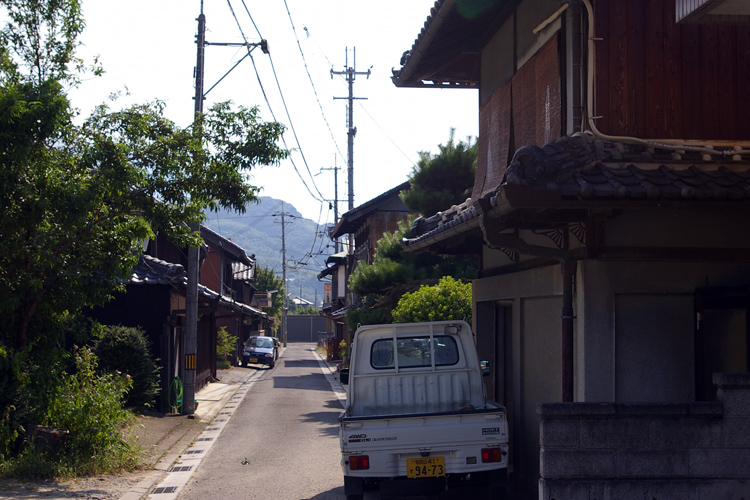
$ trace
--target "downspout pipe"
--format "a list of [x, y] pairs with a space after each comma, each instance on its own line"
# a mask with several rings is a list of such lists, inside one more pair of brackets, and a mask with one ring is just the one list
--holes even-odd
[[561, 266], [563, 277], [563, 301], [561, 318], [562, 320], [562, 330], [561, 334], [562, 346], [562, 402], [574, 402], [574, 321], [573, 298], [573, 290], [574, 276], [576, 272], [577, 264], [577, 260], [566, 260], [561, 262]]
[[588, 26], [587, 83], [587, 100], [586, 107], [587, 121], [589, 128], [593, 134], [603, 140], [623, 143], [636, 144], [648, 147], [677, 151], [688, 151], [711, 156], [720, 156], [725, 157], [732, 156], [739, 160], [741, 156], [750, 155], [750, 149], [745, 149], [736, 145], [733, 149], [721, 151], [706, 147], [667, 144], [628, 136], [613, 136], [605, 134], [599, 131], [594, 121], [594, 107], [593, 103], [594, 95], [595, 53], [595, 22], [593, 10], [590, 0], [582, 0], [587, 10]]
[[509, 248], [517, 251], [522, 254], [538, 257], [554, 259], [560, 262], [563, 276], [562, 291], [563, 302], [561, 312], [562, 378], [562, 402], [574, 402], [574, 318], [573, 301], [574, 279], [577, 268], [577, 260], [571, 251], [530, 244], [518, 236], [500, 233], [501, 228], [498, 220], [483, 213], [480, 217], [480, 225], [485, 243], [492, 249]]

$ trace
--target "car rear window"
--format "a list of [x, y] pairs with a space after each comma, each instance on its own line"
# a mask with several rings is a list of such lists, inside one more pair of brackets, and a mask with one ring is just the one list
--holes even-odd
[[[433, 351], [435, 359], [435, 366], [447, 366], [456, 364], [458, 360], [458, 351], [455, 339], [449, 335], [433, 336], [431, 349], [429, 337], [421, 337], [397, 338], [396, 343], [399, 368], [432, 366]], [[376, 369], [395, 368], [393, 339], [378, 339], [372, 344], [370, 356], [371, 366]]]
[[254, 337], [248, 339], [246, 346], [248, 347], [269, 348], [273, 348], [273, 343], [271, 339], [267, 339]]

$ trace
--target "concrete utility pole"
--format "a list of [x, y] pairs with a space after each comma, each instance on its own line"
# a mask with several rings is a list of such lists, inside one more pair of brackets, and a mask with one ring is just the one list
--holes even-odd
[[[199, 260], [200, 251], [198, 247], [191, 246], [188, 250], [187, 281], [185, 312], [185, 335], [183, 377], [183, 395], [182, 414], [191, 415], [195, 412], [195, 402], [197, 334], [198, 300]], [[203, 111], [203, 102], [205, 34], [205, 16], [203, 12], [203, 6], [201, 1], [201, 12], [198, 18], [198, 33], [196, 38], [197, 48], [197, 57], [195, 83], [194, 112], [194, 133], [200, 136], [201, 131], [198, 125], [198, 120]], [[198, 224], [192, 223], [190, 227], [193, 232], [199, 229]]]
[[[185, 308], [184, 342], [183, 393], [182, 414], [191, 415], [195, 412], [195, 394], [197, 359], [197, 334], [199, 269], [200, 249], [196, 247], [189, 247], [188, 252], [186, 301]], [[238, 65], [240, 61], [249, 56], [251, 50], [256, 47], [260, 47], [263, 53], [268, 54], [268, 45], [266, 39], [256, 43], [245, 42], [241, 43], [210, 43], [205, 40], [206, 22], [203, 12], [203, 1], [201, 1], [200, 13], [198, 19], [198, 32], [196, 36], [197, 52], [197, 59], [195, 71], [194, 128], [193, 132], [199, 137], [203, 134], [198, 121], [203, 112], [203, 103], [206, 95], [216, 84], [204, 93], [204, 75], [205, 47], [209, 45], [234, 46], [243, 46], [247, 48], [247, 54], [219, 80], [219, 82]], [[189, 226], [193, 232], [199, 231], [199, 225], [194, 223]]]
[[[334, 170], [334, 198], [333, 202], [334, 218], [334, 227], [338, 224], [338, 189], [337, 174], [340, 169], [336, 164], [336, 158], [334, 155], [334, 167], [330, 168], [321, 168], [321, 172], [327, 170]], [[339, 249], [339, 244], [338, 239], [334, 239], [334, 253], [338, 253]]]
[[[353, 96], [353, 85], [356, 75], [365, 75], [368, 79], [371, 73], [371, 68], [364, 72], [356, 72], [356, 48], [353, 49], [354, 58], [353, 67], [348, 67], [348, 47], [346, 53], [345, 71], [335, 72], [332, 68], [330, 71], [332, 79], [334, 75], [346, 75], [346, 79], [348, 83], [349, 93], [348, 97], [334, 97], [334, 99], [348, 99], [348, 139], [347, 143], [348, 157], [348, 210], [351, 211], [354, 207], [353, 168], [353, 141], [357, 130], [353, 123], [353, 101], [356, 99], [367, 99], [365, 98], [358, 98]], [[349, 254], [353, 254], [353, 235], [349, 234]]]
[[288, 303], [288, 293], [286, 273], [285, 239], [285, 222], [284, 203], [282, 202], [281, 222], [282, 232], [282, 265], [283, 279], [284, 301], [284, 309], [282, 313], [282, 332], [283, 346], [287, 348], [287, 325]]
[[284, 203], [282, 200], [282, 209], [280, 214], [275, 214], [281, 216], [282, 238], [282, 276], [283, 282], [284, 304], [282, 315], [282, 341], [285, 348], [287, 345], [287, 318], [289, 306], [288, 299], [288, 291], [286, 273], [285, 233], [285, 227], [286, 223], [285, 218], [287, 215], [284, 210]]

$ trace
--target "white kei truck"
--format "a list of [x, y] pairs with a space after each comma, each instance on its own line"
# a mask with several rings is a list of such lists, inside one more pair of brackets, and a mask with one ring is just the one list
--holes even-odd
[[472, 498], [504, 499], [506, 489], [509, 439], [506, 408], [487, 399], [483, 379], [483, 367], [478, 358], [471, 328], [465, 321], [439, 321], [435, 322], [360, 326], [353, 338], [349, 371], [346, 407], [339, 417], [341, 458], [347, 500], [362, 500], [364, 490], [379, 489], [382, 493], [397, 495], [433, 495], [448, 488], [468, 488], [474, 491]]

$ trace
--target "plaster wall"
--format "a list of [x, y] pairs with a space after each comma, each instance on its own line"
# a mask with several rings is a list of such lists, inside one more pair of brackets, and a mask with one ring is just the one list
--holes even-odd
[[587, 260], [578, 263], [576, 303], [576, 343], [575, 368], [576, 401], [611, 402], [688, 402], [694, 400], [694, 312], [693, 297], [697, 288], [746, 285], [750, 280], [750, 264], [717, 264], [697, 262], [619, 262]]
[[[539, 473], [539, 417], [535, 411], [538, 402], [561, 400], [561, 339], [562, 273], [559, 265], [506, 275], [480, 279], [473, 281], [473, 295], [475, 303], [485, 304], [500, 301], [512, 307], [512, 351], [511, 355], [513, 370], [508, 388], [512, 395], [512, 401], [506, 403], [511, 410], [512, 441], [511, 459], [516, 478], [525, 490], [535, 489]], [[479, 306], [483, 313], [476, 317], [474, 327], [478, 340], [480, 359], [489, 359], [482, 350], [482, 337], [496, 334], [492, 315]], [[495, 369], [500, 371], [499, 360], [495, 360]]]

